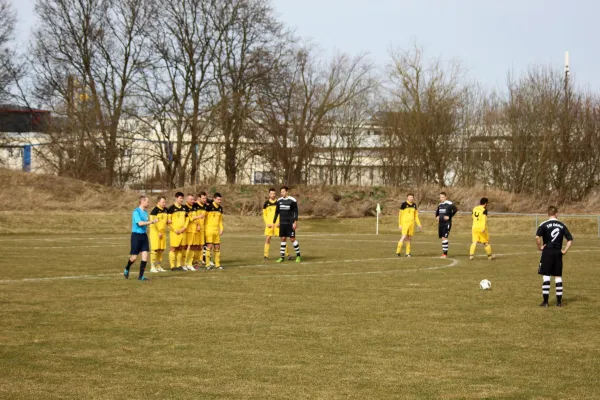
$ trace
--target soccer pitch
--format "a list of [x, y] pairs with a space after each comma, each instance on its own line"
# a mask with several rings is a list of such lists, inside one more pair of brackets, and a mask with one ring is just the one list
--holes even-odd
[[[357, 235], [362, 220], [330, 228], [327, 221], [305, 222], [298, 231], [304, 262], [262, 262], [263, 237], [251, 232], [226, 233], [223, 239], [223, 271], [147, 273], [151, 281], [125, 280], [121, 273], [128, 253], [128, 235], [1, 236], [2, 274], [0, 280], [1, 322], [0, 399], [364, 399], [421, 398], [598, 399], [600, 391], [594, 377], [600, 370], [599, 318], [600, 279], [598, 238], [575, 236], [574, 248], [565, 258], [565, 292], [563, 309], [554, 308], [554, 283], [550, 294], [551, 308], [541, 310], [541, 277], [536, 274], [539, 257], [532, 235], [513, 237], [491, 236], [497, 259], [489, 262], [480, 247], [476, 261], [468, 261], [469, 235], [451, 234], [449, 259], [440, 259], [440, 241], [430, 233], [415, 236], [411, 258], [394, 257], [398, 235]], [[478, 281], [485, 278], [492, 282], [492, 290], [480, 291]], [[278, 245], [273, 241], [270, 259], [275, 260]], [[137, 277], [139, 263], [132, 267], [132, 278]]]

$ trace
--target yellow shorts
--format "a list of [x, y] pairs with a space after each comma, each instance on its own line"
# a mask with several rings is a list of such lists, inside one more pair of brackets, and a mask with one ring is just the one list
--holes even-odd
[[149, 236], [150, 243], [151, 247], [151, 250], [164, 250], [166, 247], [166, 232], [163, 232], [163, 233], [162, 237], [158, 238], [158, 234], [154, 233], [150, 233]]
[[179, 235], [174, 232], [170, 232], [170, 247], [174, 247], [173, 248], [185, 246], [187, 245], [186, 238], [187, 232], [180, 234]]
[[406, 224], [402, 225], [402, 235], [413, 236], [414, 234], [415, 228], [415, 224], [413, 223], [409, 224]]
[[472, 242], [475, 243], [482, 243], [484, 244], [489, 243], [489, 234], [487, 228], [484, 232], [473, 230], [472, 233]]
[[210, 231], [207, 231], [206, 234], [205, 241], [206, 239], [206, 244], [220, 244], [220, 236], [219, 231], [215, 231], [214, 230]]
[[264, 236], [273, 237], [279, 237], [279, 228], [274, 225], [270, 228], [269, 227], [265, 227], [264, 234]]

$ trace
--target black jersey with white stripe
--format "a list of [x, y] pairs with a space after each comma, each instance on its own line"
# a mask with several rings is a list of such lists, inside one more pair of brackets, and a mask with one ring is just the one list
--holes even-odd
[[553, 218], [543, 222], [537, 229], [536, 236], [543, 238], [543, 242], [545, 246], [544, 249], [554, 249], [558, 250], [562, 249], [563, 243], [563, 239], [567, 238], [567, 241], [572, 241], [573, 237], [565, 224], [558, 220]]
[[[438, 205], [436, 212], [436, 217], [439, 217], [439, 224], [441, 225], [446, 224], [450, 224], [454, 215], [458, 212], [457, 207], [450, 201], [446, 200]], [[448, 220], [443, 219], [447, 216]]]
[[280, 219], [280, 225], [287, 224], [292, 224], [298, 220], [298, 208], [296, 198], [289, 196], [284, 198], [282, 197], [278, 199], [274, 216], [273, 223], [276, 223], [278, 216]]

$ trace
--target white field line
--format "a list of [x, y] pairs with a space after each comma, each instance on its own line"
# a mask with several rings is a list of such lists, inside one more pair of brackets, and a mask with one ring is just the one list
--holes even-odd
[[[16, 279], [0, 280], [0, 284], [5, 283], [34, 282], [53, 281], [75, 279], [100, 279], [105, 277], [122, 276], [122, 273], [113, 273], [109, 274], [79, 275], [53, 277]], [[343, 260], [313, 261], [305, 261], [300, 264], [304, 265], [317, 265], [343, 263], [354, 263], [395, 260], [399, 257], [391, 258], [373, 258], [365, 259]], [[408, 272], [413, 270], [400, 270], [397, 269], [388, 271], [367, 271], [352, 273], [338, 273], [341, 275], [360, 275], [386, 273], [393, 271], [404, 271]], [[228, 268], [262, 268], [276, 266], [273, 264], [255, 264], [251, 265], [232, 265]], [[449, 265], [455, 266], [458, 260], [448, 258], [454, 261], [443, 268], [449, 268]], [[260, 275], [257, 277], [276, 277], [280, 274], [273, 274], [271, 275]], [[421, 270], [438, 269], [443, 267], [426, 267]], [[179, 277], [188, 276], [193, 276], [188, 274], [184, 275], [180, 273]], [[135, 269], [131, 274], [133, 280], [135, 275]], [[321, 275], [328, 276], [324, 274], [314, 274], [315, 277]], [[439, 257], [427, 257], [431, 259], [436, 259]], [[400, 258], [400, 260], [408, 260], [408, 258]], [[298, 274], [298, 276], [304, 276], [304, 274]], [[414, 269], [416, 271], [422, 269]], [[247, 277], [254, 277], [252, 276], [244, 276]]]
[[[436, 270], [453, 267], [457, 265], [460, 261], [453, 258], [449, 258], [452, 262], [443, 266], [408, 269], [398, 269], [379, 271], [346, 272], [318, 274], [282, 274], [230, 276], [232, 275], [218, 275], [223, 277], [227, 276], [231, 278], [266, 278], [289, 277], [301, 277], [338, 276], [366, 275], [383, 274]], [[4, 284], [30, 282], [54, 281], [76, 279], [101, 279], [109, 277], [121, 276], [121, 273], [112, 273], [108, 274], [82, 275], [53, 277], [16, 279], [0, 280], [0, 284]], [[386, 261], [398, 259], [397, 256], [392, 258], [377, 258], [346, 260], [310, 261], [302, 262], [302, 265], [320, 265], [327, 264], [368, 262], [379, 261]], [[233, 265], [228, 268], [253, 268], [275, 266], [272, 264], [255, 264], [251, 265]], [[497, 256], [532, 255], [540, 252], [526, 252], [497, 254]], [[570, 253], [593, 252], [598, 252], [600, 249], [592, 250], [571, 250]], [[176, 277], [184, 277], [194, 276], [194, 274], [182, 274]], [[216, 275], [205, 277], [212, 279], [218, 276]], [[131, 279], [135, 279], [135, 272], [133, 272]], [[437, 259], [437, 257], [426, 257], [430, 259]], [[400, 260], [410, 260], [407, 258], [400, 258]]]

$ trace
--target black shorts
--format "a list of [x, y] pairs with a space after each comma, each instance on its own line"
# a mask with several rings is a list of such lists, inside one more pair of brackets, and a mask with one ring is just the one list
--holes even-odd
[[280, 224], [279, 231], [279, 237], [282, 238], [295, 238], [295, 231], [293, 227], [293, 224]]
[[439, 237], [440, 238], [448, 238], [451, 230], [451, 224], [449, 223], [445, 223], [447, 224], [440, 224], [438, 229]]
[[131, 246], [130, 255], [137, 255], [143, 252], [149, 252], [149, 242], [147, 234], [133, 233], [131, 235]]
[[541, 258], [538, 270], [538, 274], [542, 275], [551, 276], [562, 276], [563, 263], [562, 261], [563, 255], [561, 251], [557, 249], [544, 249], [542, 252]]

